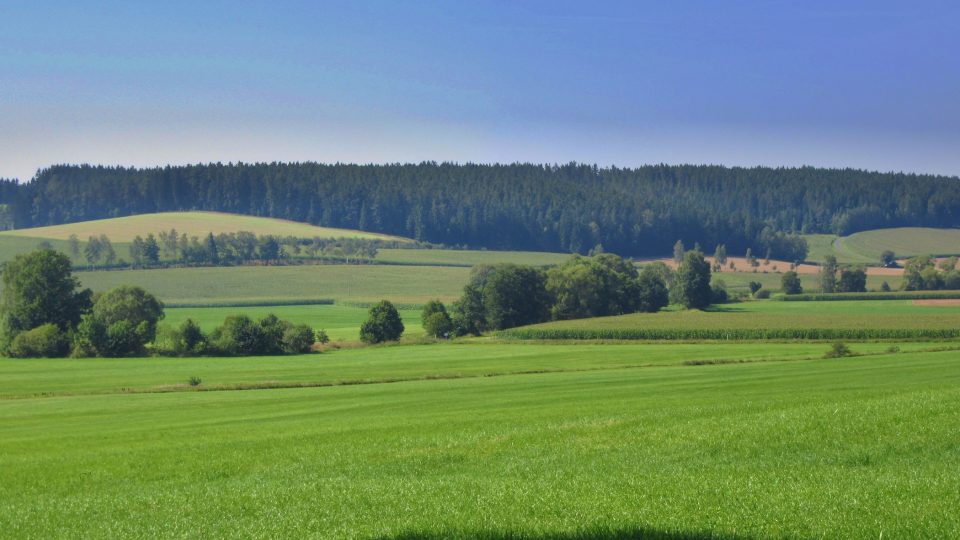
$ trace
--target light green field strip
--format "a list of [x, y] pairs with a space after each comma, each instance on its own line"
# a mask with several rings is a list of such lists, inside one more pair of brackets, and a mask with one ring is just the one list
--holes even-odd
[[77, 274], [83, 285], [97, 291], [104, 291], [122, 284], [140, 286], [166, 301], [191, 302], [207, 300], [228, 301], [276, 299], [293, 300], [300, 298], [327, 298], [339, 301], [374, 301], [388, 299], [401, 303], [419, 304], [433, 298], [451, 300], [459, 296], [468, 278], [470, 268], [429, 266], [351, 265], [304, 265], [300, 266], [262, 266], [214, 267], [82, 272]]
[[5, 231], [1, 235], [67, 240], [71, 234], [76, 234], [82, 241], [93, 235], [106, 234], [112, 241], [130, 242], [138, 235], [155, 234], [175, 228], [178, 232], [193, 236], [203, 237], [210, 233], [214, 234], [247, 231], [260, 235], [293, 236], [307, 238], [317, 237], [328, 238], [358, 238], [409, 241], [405, 238], [361, 231], [314, 226], [310, 224], [279, 219], [214, 212], [166, 212], [87, 221], [60, 225]]
[[[0, 400], [0, 535], [13, 538], [140, 537], [492, 538], [865, 538], [960, 537], [956, 471], [960, 463], [956, 434], [960, 429], [960, 366], [955, 353], [912, 353], [850, 359], [540, 374], [326, 388], [93, 396]], [[150, 376], [137, 362], [126, 366], [131, 381]], [[58, 365], [36, 368], [34, 377], [47, 377]], [[379, 350], [387, 363], [395, 350]]]
[[[233, 358], [173, 358], [0, 360], [0, 397], [5, 398], [70, 393], [114, 393], [170, 390], [185, 386], [191, 376], [201, 377], [205, 389], [240, 386], [327, 385], [412, 379], [470, 377], [546, 371], [552, 372], [678, 365], [688, 362], [774, 361], [819, 358], [829, 349], [829, 345], [820, 343], [665, 344], [503, 343], [481, 342], [380, 346], [296, 356]], [[851, 346], [856, 353], [882, 354], [892, 346], [888, 343], [864, 343]], [[958, 346], [949, 343], [906, 343], [898, 345], [904, 352]]]
[[439, 264], [446, 265], [460, 265], [471, 266], [479, 264], [487, 264], [510, 263], [535, 266], [560, 265], [570, 259], [571, 254], [540, 252], [511, 251], [459, 250], [435, 249], [379, 249], [376, 260], [382, 262], [390, 262], [431, 265]]
[[[163, 323], [177, 327], [188, 318], [193, 319], [205, 332], [209, 332], [221, 324], [228, 315], [244, 314], [256, 320], [272, 313], [281, 319], [285, 319], [297, 324], [306, 324], [317, 330], [324, 329], [332, 341], [346, 340], [355, 341], [359, 339], [359, 328], [368, 315], [368, 309], [338, 305], [305, 305], [295, 306], [180, 308], [169, 308], [165, 310], [166, 316]], [[423, 336], [421, 324], [421, 312], [417, 310], [400, 310], [400, 314], [405, 327], [404, 337]]]

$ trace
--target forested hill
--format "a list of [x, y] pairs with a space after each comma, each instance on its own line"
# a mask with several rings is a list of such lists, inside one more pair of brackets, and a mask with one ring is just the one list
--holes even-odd
[[477, 247], [583, 252], [601, 243], [607, 251], [636, 256], [668, 253], [677, 239], [709, 249], [716, 243], [725, 243], [732, 253], [769, 244], [772, 231], [834, 232], [845, 234], [865, 229], [899, 226], [960, 226], [960, 182], [959, 178], [814, 168], [731, 168], [716, 166], [647, 166], [631, 170], [572, 164], [563, 166], [446, 164], [368, 165], [300, 163], [218, 164], [142, 169], [83, 166], [55, 166], [40, 172], [32, 182], [19, 185], [1, 182], [0, 204], [8, 204], [18, 228], [141, 213], [180, 210], [211, 210], [284, 218], [335, 227], [359, 229], [413, 237], [430, 242]]

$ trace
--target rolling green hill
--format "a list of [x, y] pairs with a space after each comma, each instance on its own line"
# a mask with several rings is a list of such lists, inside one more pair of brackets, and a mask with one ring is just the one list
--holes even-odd
[[412, 241], [405, 238], [353, 230], [322, 227], [309, 224], [279, 219], [215, 212], [166, 212], [97, 220], [0, 232], [0, 236], [13, 236], [65, 240], [75, 233], [82, 241], [93, 235], [105, 234], [114, 242], [130, 242], [138, 235], [143, 236], [149, 233], [155, 234], [175, 228], [179, 233], [202, 237], [210, 233], [214, 234], [247, 231], [260, 235], [294, 236], [304, 238], [357, 238], [407, 242]]
[[891, 250], [900, 258], [924, 254], [937, 255], [960, 255], [960, 229], [945, 229], [907, 227], [903, 228], [880, 229], [861, 232], [844, 237], [839, 237], [832, 235], [806, 235], [810, 250], [808, 261], [822, 262], [827, 255], [834, 255], [840, 263], [856, 263], [879, 264], [881, 252]]

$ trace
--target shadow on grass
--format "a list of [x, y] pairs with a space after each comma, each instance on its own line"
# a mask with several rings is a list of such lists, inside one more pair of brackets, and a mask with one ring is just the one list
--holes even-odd
[[517, 532], [477, 531], [449, 531], [445, 532], [423, 531], [408, 531], [396, 535], [375, 537], [379, 540], [445, 540], [452, 539], [475, 540], [607, 540], [622, 539], [645, 540], [747, 540], [751, 537], [706, 531], [665, 531], [651, 528], [638, 527], [634, 528], [608, 529], [592, 529], [575, 532], [565, 532], [534, 534]]

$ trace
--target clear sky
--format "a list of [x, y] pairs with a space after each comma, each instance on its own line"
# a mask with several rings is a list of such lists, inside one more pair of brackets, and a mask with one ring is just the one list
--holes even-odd
[[149, 165], [218, 161], [408, 162], [425, 160], [491, 162], [583, 162], [632, 166], [647, 163], [715, 163], [733, 165], [810, 165], [960, 174], [960, 3], [912, 1], [622, 1], [314, 1], [28, 1], [0, 1], [0, 177], [30, 178], [38, 168], [58, 163]]

